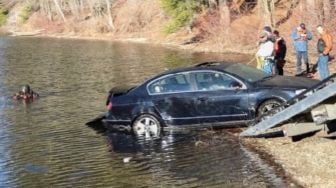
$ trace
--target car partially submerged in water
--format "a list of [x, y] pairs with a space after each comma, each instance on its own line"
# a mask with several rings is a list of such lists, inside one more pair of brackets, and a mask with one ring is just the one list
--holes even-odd
[[127, 88], [116, 88], [111, 90], [107, 102], [108, 111], [103, 121], [105, 126], [109, 129], [124, 127], [130, 127], [136, 135], [155, 136], [159, 134], [161, 129], [165, 127], [224, 126], [247, 125], [249, 121], [253, 120], [257, 117], [269, 112], [271, 109], [292, 98], [296, 95], [317, 84], [319, 81], [307, 78], [286, 76], [270, 76], [266, 75], [261, 71], [253, 67], [239, 63], [217, 62], [206, 62], [191, 67], [175, 69], [160, 74], [146, 81], [137, 87]]

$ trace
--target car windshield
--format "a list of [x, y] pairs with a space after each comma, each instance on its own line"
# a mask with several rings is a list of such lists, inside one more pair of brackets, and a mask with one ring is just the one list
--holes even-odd
[[268, 77], [269, 76], [262, 71], [251, 66], [246, 65], [238, 63], [229, 66], [225, 69], [226, 71], [239, 76], [250, 82], [255, 82], [263, 79]]

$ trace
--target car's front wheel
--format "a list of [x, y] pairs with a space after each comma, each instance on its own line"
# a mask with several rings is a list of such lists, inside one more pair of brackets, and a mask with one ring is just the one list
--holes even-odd
[[145, 138], [158, 137], [160, 134], [160, 130], [161, 128], [160, 123], [156, 117], [152, 115], [148, 114], [143, 114], [145, 115], [141, 115], [138, 117], [136, 119], [133, 123], [132, 127], [133, 131], [136, 136], [144, 136]]
[[279, 100], [271, 99], [269, 100], [268, 100], [262, 103], [259, 107], [257, 111], [257, 115], [258, 117], [262, 117], [262, 119], [266, 119], [271, 116], [275, 114], [270, 113], [270, 111], [271, 111], [275, 108], [281, 105], [281, 102]]

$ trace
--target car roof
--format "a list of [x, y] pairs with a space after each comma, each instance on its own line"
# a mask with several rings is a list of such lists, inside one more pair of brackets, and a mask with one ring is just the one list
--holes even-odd
[[163, 72], [152, 77], [147, 80], [142, 84], [140, 85], [146, 85], [154, 80], [167, 75], [180, 73], [185, 72], [193, 71], [212, 70], [225, 71], [225, 69], [235, 64], [241, 64], [239, 63], [230, 62], [220, 61], [207, 61], [209, 62], [204, 62], [187, 67], [180, 68], [176, 68]]
[[155, 77], [159, 77], [164, 75], [173, 74], [181, 72], [191, 71], [198, 70], [224, 70], [228, 67], [236, 63], [221, 61], [207, 61], [209, 62], [205, 62], [194, 65], [189, 67], [179, 68], [174, 69], [166, 71]]

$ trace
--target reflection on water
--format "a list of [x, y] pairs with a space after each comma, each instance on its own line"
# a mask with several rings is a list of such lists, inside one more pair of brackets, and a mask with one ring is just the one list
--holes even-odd
[[[132, 135], [121, 133], [98, 134], [92, 129], [84, 125], [88, 120], [105, 111], [105, 98], [109, 89], [117, 85], [132, 84], [137, 84], [166, 69], [180, 66], [184, 66], [208, 60], [224, 59], [228, 60], [245, 61], [250, 58], [237, 55], [194, 53], [183, 51], [177, 51], [150, 45], [87, 41], [81, 40], [64, 40], [41, 38], [22, 38], [0, 37], [0, 187], [170, 187], [174, 186], [189, 187], [201, 186], [206, 187], [222, 187], [226, 185], [232, 187], [248, 187], [252, 183], [259, 187], [266, 187], [272, 185], [281, 185], [276, 175], [269, 177], [260, 166], [255, 164], [241, 147], [238, 141], [224, 135], [220, 136], [221, 141], [211, 143], [211, 147], [197, 147], [194, 142], [200, 139], [198, 132], [180, 133], [166, 133], [163, 137], [152, 141], [135, 139]], [[33, 103], [27, 104], [11, 101], [10, 96], [26, 83], [30, 84], [34, 90], [40, 94], [41, 98]], [[132, 157], [130, 163], [123, 163], [124, 157]]]
[[142, 177], [144, 172], [150, 176], [155, 175], [155, 182], [150, 181], [150, 186], [161, 187], [159, 186], [180, 187], [250, 187], [252, 185], [256, 187], [280, 186], [285, 186], [284, 182], [274, 174], [273, 169], [257, 158], [255, 154], [243, 148], [235, 138], [220, 131], [214, 132], [199, 132], [194, 131], [174, 132], [166, 132], [158, 139], [152, 140], [137, 138], [135, 136], [123, 133], [108, 133], [107, 136], [111, 149], [111, 153], [130, 159], [130, 163], [124, 165], [130, 167], [132, 172], [137, 173], [128, 178], [127, 182], [136, 182], [139, 177]]

